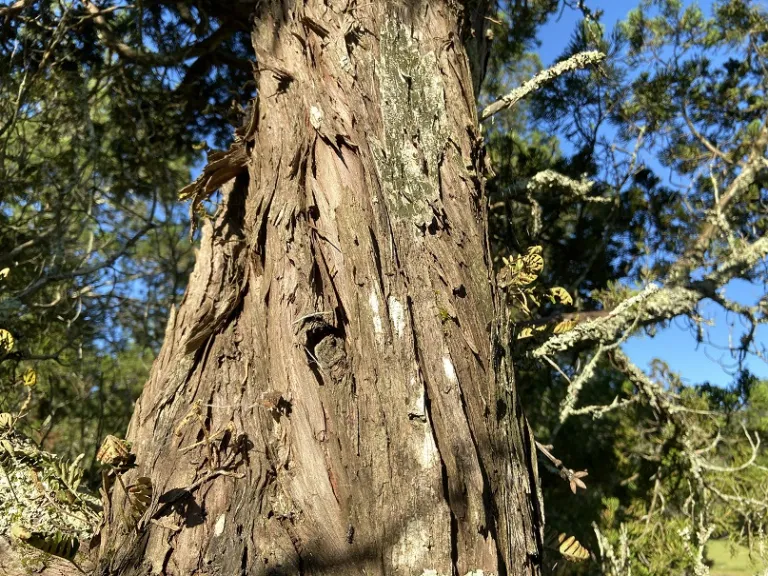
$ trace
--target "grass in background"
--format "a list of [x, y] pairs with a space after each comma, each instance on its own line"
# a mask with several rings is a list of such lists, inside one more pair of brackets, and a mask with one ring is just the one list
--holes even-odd
[[749, 558], [749, 551], [747, 547], [733, 544], [726, 540], [713, 540], [708, 543], [707, 550], [707, 555], [714, 563], [711, 569], [711, 576], [751, 576], [764, 573], [768, 568], [768, 564], [759, 560], [756, 554], [753, 554], [754, 562]]

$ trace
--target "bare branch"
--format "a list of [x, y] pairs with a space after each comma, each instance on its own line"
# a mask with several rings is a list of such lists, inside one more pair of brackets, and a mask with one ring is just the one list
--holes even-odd
[[98, 35], [105, 44], [123, 58], [150, 65], [161, 66], [170, 66], [179, 64], [187, 59], [194, 58], [213, 52], [232, 34], [232, 29], [227, 25], [223, 24], [206, 38], [171, 53], [147, 53], [137, 49], [125, 43], [115, 35], [100, 9], [94, 4], [88, 0], [83, 0], [84, 6], [92, 17], [98, 29]]
[[[722, 195], [720, 194], [715, 206], [707, 212], [704, 223], [692, 246], [677, 260], [670, 270], [669, 279], [673, 281], [679, 280], [693, 268], [701, 264], [704, 256], [717, 231], [721, 228], [726, 216], [726, 211], [732, 201], [744, 194], [755, 181], [760, 173], [768, 168], [768, 161], [762, 156], [764, 145], [753, 152], [751, 160], [744, 165], [740, 173], [734, 179]], [[762, 135], [768, 139], [767, 134]]]
[[705, 470], [724, 473], [732, 473], [744, 470], [753, 465], [759, 454], [760, 438], [756, 431], [754, 442], [746, 428], [742, 424], [742, 428], [750, 445], [751, 451], [751, 455], [749, 459], [741, 465], [733, 467], [724, 467], [711, 464], [698, 457], [694, 457], [698, 466]]
[[15, 16], [26, 8], [34, 3], [34, 0], [18, 0], [10, 5], [4, 6], [0, 6], [0, 17], [4, 17], [6, 20], [11, 18]]
[[29, 285], [21, 292], [14, 297], [20, 300], [30, 296], [51, 282], [80, 277], [89, 275], [111, 266], [119, 259], [128, 253], [133, 246], [150, 230], [156, 226], [151, 222], [145, 225], [130, 238], [125, 243], [120, 249], [102, 262], [94, 265], [65, 272], [43, 276]]
[[720, 158], [729, 164], [733, 164], [727, 155], [713, 144], [703, 135], [698, 131], [687, 113], [687, 102], [683, 102], [681, 106], [681, 111], [684, 119], [692, 135], [701, 142], [701, 144], [715, 156]]

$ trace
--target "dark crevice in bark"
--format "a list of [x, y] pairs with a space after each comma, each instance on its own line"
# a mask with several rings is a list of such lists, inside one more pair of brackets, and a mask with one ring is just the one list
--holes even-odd
[[[489, 535], [497, 543], [499, 542], [498, 527], [496, 521], [498, 517], [498, 509], [494, 500], [491, 488], [491, 482], [484, 465], [480, 467], [484, 485], [483, 496], [484, 505], [488, 515], [486, 516], [488, 524], [483, 531], [481, 528], [480, 532], [486, 539]], [[507, 576], [506, 564], [502, 552], [501, 547], [496, 545], [496, 553], [499, 573], [496, 576]]]
[[230, 234], [235, 233], [240, 241], [244, 239], [244, 227], [246, 212], [246, 208], [245, 204], [250, 178], [247, 172], [244, 172], [237, 176], [231, 192], [228, 196], [226, 204], [226, 217], [217, 221], [218, 226], [214, 225], [213, 237], [226, 237], [225, 228], [228, 227]]
[[[274, 183], [270, 190], [258, 199], [258, 205], [255, 210], [255, 215], [256, 229], [254, 234], [255, 238], [255, 245], [253, 249], [259, 257], [262, 271], [266, 264], [266, 249], [267, 233], [269, 226], [269, 217], [281, 174], [281, 158], [278, 158], [275, 173]], [[256, 189], [258, 183], [249, 169], [251, 180], [249, 187], [249, 194]]]
[[309, 284], [312, 290], [312, 293], [316, 295], [321, 300], [323, 296], [323, 279], [319, 264], [317, 251], [314, 242], [310, 242], [311, 265], [309, 273]]
[[426, 231], [433, 236], [437, 234], [440, 229], [437, 216], [435, 215], [430, 222], [426, 227]]
[[451, 554], [452, 574], [458, 574], [458, 522], [455, 515], [452, 511], [450, 515], [451, 549]]
[[341, 346], [343, 349], [343, 344], [337, 344], [333, 339], [343, 342], [344, 336], [343, 331], [323, 321], [315, 321], [313, 325], [306, 333], [305, 352], [309, 362], [309, 366], [321, 386], [326, 384], [324, 376], [328, 375], [323, 371], [334, 366], [323, 366], [324, 358], [322, 353], [318, 353], [318, 348], [322, 348], [324, 344], [328, 345]]
[[381, 256], [378, 240], [374, 231], [369, 226], [369, 233], [372, 247], [374, 255], [374, 260], [377, 272], [377, 280], [383, 295], [384, 292], [383, 281], [384, 276], [383, 276]]
[[497, 399], [496, 404], [496, 421], [498, 422], [502, 421], [505, 417], [508, 411], [506, 402], [502, 399]]
[[299, 576], [303, 576], [305, 574], [304, 559], [299, 548], [299, 543], [297, 539], [294, 543], [294, 545], [296, 552], [296, 561], [298, 573]]

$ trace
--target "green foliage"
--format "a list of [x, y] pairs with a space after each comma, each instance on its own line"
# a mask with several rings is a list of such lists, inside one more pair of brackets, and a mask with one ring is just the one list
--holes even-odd
[[[180, 57], [186, 43], [208, 35], [217, 18], [172, 26], [189, 11], [178, 5], [145, 11], [138, 29], [129, 9], [108, 12], [104, 23], [88, 12], [88, 3], [21, 3], [4, 14], [0, 37], [0, 177], [3, 186], [0, 210], [0, 327], [13, 337], [13, 348], [0, 352], [0, 412], [18, 406], [25, 393], [15, 384], [29, 368], [36, 371], [39, 387], [20, 426], [45, 447], [68, 457], [87, 452], [86, 465], [92, 468], [94, 452], [104, 434], [124, 431], [161, 340], [169, 310], [180, 298], [193, 261], [192, 246], [186, 236], [188, 217], [177, 201], [177, 191], [189, 181], [190, 166], [200, 157], [192, 145], [203, 136], [224, 139], [231, 136], [229, 92], [212, 88], [220, 80], [244, 84], [251, 72], [244, 73], [234, 57], [248, 48], [238, 25], [194, 69], [191, 57]], [[224, 53], [232, 55], [227, 64], [215, 64]], [[209, 91], [204, 103], [200, 100], [200, 88]], [[118, 37], [130, 48], [118, 47]]]
[[[599, 49], [609, 56], [600, 66], [559, 77], [488, 127], [487, 141], [495, 178], [489, 181], [491, 242], [499, 270], [508, 267], [501, 257], [539, 246], [546, 265], [539, 282], [564, 287], [588, 320], [615, 310], [651, 281], [667, 286], [685, 286], [740, 253], [766, 233], [768, 200], [762, 163], [767, 138], [765, 126], [768, 18], [759, 2], [728, 0], [715, 3], [709, 15], [697, 2], [643, 1], [610, 34], [600, 21], [599, 11], [585, 13], [560, 61], [580, 51]], [[591, 549], [598, 550], [593, 524], [615, 553], [611, 562], [606, 551], [590, 568], [594, 573], [675, 574], [699, 573], [707, 563], [705, 544], [709, 537], [731, 536], [758, 545], [764, 535], [766, 469], [747, 465], [754, 456], [755, 433], [765, 433], [767, 386], [741, 369], [732, 389], [686, 385], [662, 363], [656, 364], [648, 380], [641, 385], [609, 348], [622, 343], [605, 342], [602, 357], [578, 345], [544, 362], [532, 362], [521, 347], [515, 360], [518, 387], [537, 438], [553, 446], [554, 453], [573, 469], [589, 469], [588, 492], [574, 496], [559, 476], [541, 473], [548, 522], [575, 535]], [[716, 285], [702, 294], [743, 318], [748, 330], [730, 351], [738, 369], [747, 355], [761, 351], [754, 336], [765, 315], [758, 307], [741, 307], [716, 294]], [[579, 196], [566, 186], [540, 191], [530, 185], [534, 174], [551, 169], [579, 183], [585, 176], [595, 183], [586, 195]], [[584, 413], [561, 420], [560, 406], [575, 382], [579, 385], [577, 409]], [[707, 324], [693, 312], [686, 319], [695, 338], [708, 343]], [[666, 318], [634, 324], [627, 336], [642, 329], [651, 334], [666, 323]], [[493, 94], [510, 76], [500, 72], [490, 86]], [[764, 282], [764, 271], [750, 270], [742, 277]], [[580, 381], [585, 363], [593, 370], [587, 382]], [[744, 187], [739, 182], [754, 169], [756, 176]], [[517, 65], [522, 69], [538, 62], [533, 56]], [[761, 446], [754, 463], [765, 462]], [[719, 217], [719, 227], [707, 227]]]

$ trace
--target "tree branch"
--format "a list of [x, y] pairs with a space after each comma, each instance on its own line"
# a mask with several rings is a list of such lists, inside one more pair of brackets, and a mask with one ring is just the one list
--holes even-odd
[[520, 100], [529, 94], [539, 89], [548, 82], [567, 72], [585, 67], [591, 64], [597, 63], [605, 59], [606, 55], [598, 51], [587, 51], [576, 54], [565, 60], [537, 74], [531, 79], [522, 85], [488, 106], [481, 113], [480, 122], [484, 121], [500, 111], [513, 106]]
[[120, 57], [144, 64], [156, 66], [170, 66], [179, 64], [187, 59], [196, 58], [216, 50], [222, 42], [231, 36], [233, 30], [229, 25], [222, 23], [217, 30], [211, 33], [208, 37], [170, 53], [146, 53], [131, 46], [122, 41], [114, 34], [100, 9], [88, 0], [83, 0], [83, 4], [91, 16], [98, 29], [98, 35], [105, 44], [117, 53]]
[[706, 214], [703, 225], [693, 244], [671, 267], [668, 277], [673, 281], [678, 280], [692, 268], [701, 262], [718, 229], [720, 229], [724, 218], [724, 213], [733, 200], [744, 194], [757, 179], [759, 174], [768, 168], [768, 161], [764, 158], [765, 142], [768, 138], [768, 132], [764, 130], [759, 142], [753, 151], [749, 160], [727, 188], [724, 194], [720, 195], [715, 204]]
[[670, 286], [662, 288], [652, 284], [639, 294], [627, 300], [615, 308], [606, 316], [589, 321], [579, 325], [567, 332], [555, 335], [530, 353], [533, 357], [538, 358], [572, 348], [578, 344], [610, 343], [618, 341], [637, 319], [637, 327], [641, 327], [681, 315], [691, 313], [702, 299], [729, 281], [746, 273], [760, 260], [768, 254], [768, 238], [762, 238], [746, 246], [723, 263], [721, 267], [707, 275], [703, 280], [693, 282], [686, 286]]

